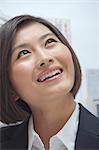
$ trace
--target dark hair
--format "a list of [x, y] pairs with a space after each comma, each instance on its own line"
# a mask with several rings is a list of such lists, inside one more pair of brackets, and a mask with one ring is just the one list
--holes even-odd
[[73, 87], [71, 91], [71, 92], [73, 95], [75, 97], [79, 89], [81, 82], [81, 70], [79, 62], [72, 48], [66, 39], [58, 29], [53, 25], [44, 19], [27, 15], [22, 15], [13, 18], [5, 23], [0, 29], [0, 108], [1, 106], [0, 113], [0, 120], [3, 122], [8, 123], [12, 123], [17, 122], [17, 121], [26, 119], [28, 114], [25, 111], [18, 107], [13, 99], [14, 99], [13, 94], [11, 89], [12, 89], [9, 78], [9, 69], [11, 57], [11, 51], [13, 42], [15, 35], [18, 30], [19, 29], [25, 25], [26, 25], [33, 22], [38, 22], [45, 25], [46, 26], [57, 36], [62, 43], [68, 47], [71, 53], [74, 64], [75, 72], [75, 79]]

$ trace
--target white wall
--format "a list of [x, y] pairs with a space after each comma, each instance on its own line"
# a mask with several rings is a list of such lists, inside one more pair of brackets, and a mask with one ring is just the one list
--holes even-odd
[[[97, 20], [98, 20], [97, 27], [98, 28], [98, 33], [97, 34], [98, 34], [98, 66], [99, 66], [99, 0], [97, 5]], [[99, 68], [99, 67], [98, 67]]]
[[98, 11], [99, 1], [97, 0], [18, 0], [1, 0], [0, 3], [0, 9], [1, 11], [9, 16], [13, 17], [13, 16], [21, 14], [31, 14], [36, 16], [47, 17], [65, 18], [71, 20], [71, 25], [72, 41], [72, 45], [80, 60], [81, 64], [84, 68], [99, 68], [99, 24], [98, 26], [99, 20], [99, 9]]

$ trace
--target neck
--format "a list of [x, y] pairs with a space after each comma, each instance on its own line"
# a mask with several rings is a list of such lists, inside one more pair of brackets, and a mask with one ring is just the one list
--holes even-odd
[[32, 113], [33, 111], [34, 127], [35, 131], [38, 133], [42, 140], [45, 145], [47, 145], [47, 149], [48, 147], [48, 143], [51, 137], [57, 133], [64, 125], [68, 120], [73, 112], [75, 108], [75, 103], [73, 98], [71, 94], [67, 95], [69, 96], [65, 96], [65, 97], [58, 100], [59, 99], [55, 100], [55, 98], [53, 101], [51, 100], [50, 104], [46, 105], [41, 108], [39, 108], [39, 110], [35, 108], [34, 107]]

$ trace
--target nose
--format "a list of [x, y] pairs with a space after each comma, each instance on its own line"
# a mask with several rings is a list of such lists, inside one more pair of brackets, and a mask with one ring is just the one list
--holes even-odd
[[54, 59], [50, 57], [46, 58], [45, 58], [39, 61], [37, 65], [37, 67], [38, 69], [43, 68], [45, 68], [53, 64], [54, 63]]

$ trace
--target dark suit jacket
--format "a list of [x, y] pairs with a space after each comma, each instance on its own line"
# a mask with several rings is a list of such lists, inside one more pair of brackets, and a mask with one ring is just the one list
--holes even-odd
[[[79, 121], [78, 130], [75, 143], [75, 150], [99, 150], [99, 119], [98, 119], [87, 110], [80, 104], [80, 110]], [[8, 127], [4, 127], [0, 129], [1, 136], [0, 141], [0, 150], [27, 150], [28, 146], [28, 120], [30, 119], [27, 119], [27, 120], [18, 125], [16, 125]]]

